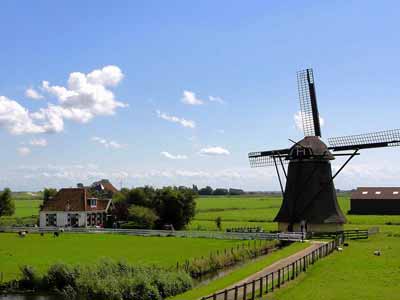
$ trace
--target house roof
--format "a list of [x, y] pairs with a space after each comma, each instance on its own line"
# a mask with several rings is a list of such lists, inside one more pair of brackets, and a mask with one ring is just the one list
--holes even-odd
[[[51, 199], [45, 202], [43, 205], [42, 211], [102, 211], [108, 210], [112, 199], [101, 199], [93, 198], [85, 188], [64, 188], [59, 190], [57, 194]], [[92, 207], [86, 203], [88, 199], [96, 199], [97, 203], [96, 207]]]
[[117, 188], [114, 187], [109, 180], [105, 179], [102, 179], [102, 180], [95, 182], [92, 185], [92, 187], [97, 188], [100, 190], [104, 190], [110, 192], [114, 194], [114, 193], [118, 192]]
[[351, 199], [368, 200], [400, 200], [400, 187], [358, 187], [356, 191], [352, 192], [351, 197]]

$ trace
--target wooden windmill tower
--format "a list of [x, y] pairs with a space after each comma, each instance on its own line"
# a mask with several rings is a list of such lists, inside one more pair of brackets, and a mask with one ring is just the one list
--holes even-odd
[[[293, 144], [290, 148], [268, 151], [252, 152], [248, 154], [251, 167], [275, 166], [283, 196], [283, 201], [280, 209], [274, 220], [278, 225], [279, 231], [309, 231], [320, 232], [341, 231], [346, 220], [338, 204], [334, 183], [334, 179], [361, 149], [396, 146], [400, 146], [400, 129], [366, 134], [333, 138], [328, 139], [329, 147], [322, 141], [319, 115], [317, 105], [314, 79], [312, 69], [307, 69], [297, 72], [297, 78], [303, 127], [305, 138]], [[332, 175], [331, 162], [337, 156], [349, 156], [346, 161], [336, 173]], [[284, 190], [279, 168], [282, 168], [287, 184]], [[286, 173], [285, 163], [289, 164]]]

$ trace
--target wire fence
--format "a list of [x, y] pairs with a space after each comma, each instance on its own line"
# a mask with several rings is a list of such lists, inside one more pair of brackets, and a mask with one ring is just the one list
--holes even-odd
[[273, 292], [275, 288], [280, 288], [285, 282], [293, 280], [302, 272], [306, 272], [307, 268], [312, 265], [317, 261], [333, 252], [339, 246], [339, 240], [335, 239], [325, 244], [323, 244], [318, 248], [291, 263], [259, 278], [255, 280], [247, 282], [202, 298], [202, 300], [250, 300], [248, 299], [254, 300], [266, 294]]
[[72, 233], [106, 234], [120, 234], [140, 236], [177, 237], [200, 238], [225, 239], [242, 240], [270, 240], [293, 241], [303, 241], [305, 238], [305, 233], [299, 232], [283, 232], [279, 233], [257, 232], [229, 232], [207, 231], [183, 231], [161, 230], [129, 229], [119, 229], [97, 228], [79, 228], [67, 227], [63, 228], [51, 227], [0, 227], [0, 232], [12, 232], [17, 233], [21, 232], [32, 233], [53, 233], [57, 232]]

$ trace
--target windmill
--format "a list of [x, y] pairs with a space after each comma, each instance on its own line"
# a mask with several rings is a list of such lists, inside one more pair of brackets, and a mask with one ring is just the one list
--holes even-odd
[[[372, 133], [332, 138], [328, 139], [329, 147], [322, 141], [321, 129], [316, 97], [314, 77], [312, 69], [308, 69], [297, 72], [297, 79], [303, 129], [305, 137], [297, 142], [290, 140], [293, 144], [290, 148], [249, 153], [250, 167], [258, 167], [271, 166], [275, 167], [283, 196], [283, 201], [280, 209], [274, 221], [278, 223], [279, 231], [309, 231], [320, 232], [341, 231], [346, 220], [338, 204], [334, 180], [347, 164], [363, 149], [385, 147], [400, 146], [400, 129]], [[347, 156], [345, 163], [333, 175], [330, 161], [339, 156]], [[284, 190], [282, 180], [283, 175], [286, 180], [286, 185]], [[288, 162], [287, 173], [285, 167]]]

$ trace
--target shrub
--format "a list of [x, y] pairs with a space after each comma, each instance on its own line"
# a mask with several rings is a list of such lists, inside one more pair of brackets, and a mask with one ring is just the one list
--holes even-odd
[[132, 222], [130, 223], [136, 224], [137, 228], [150, 229], [154, 227], [156, 221], [157, 221], [158, 217], [152, 209], [145, 207], [133, 205], [129, 209], [128, 220]]
[[51, 288], [61, 291], [68, 286], [75, 287], [76, 285], [76, 277], [79, 276], [79, 272], [77, 268], [74, 268], [65, 264], [58, 263], [60, 264], [55, 264], [50, 267], [44, 279], [46, 285]]
[[31, 266], [25, 265], [20, 268], [21, 273], [22, 275], [19, 284], [22, 289], [32, 290], [37, 289], [40, 287], [40, 278], [35, 269]]

